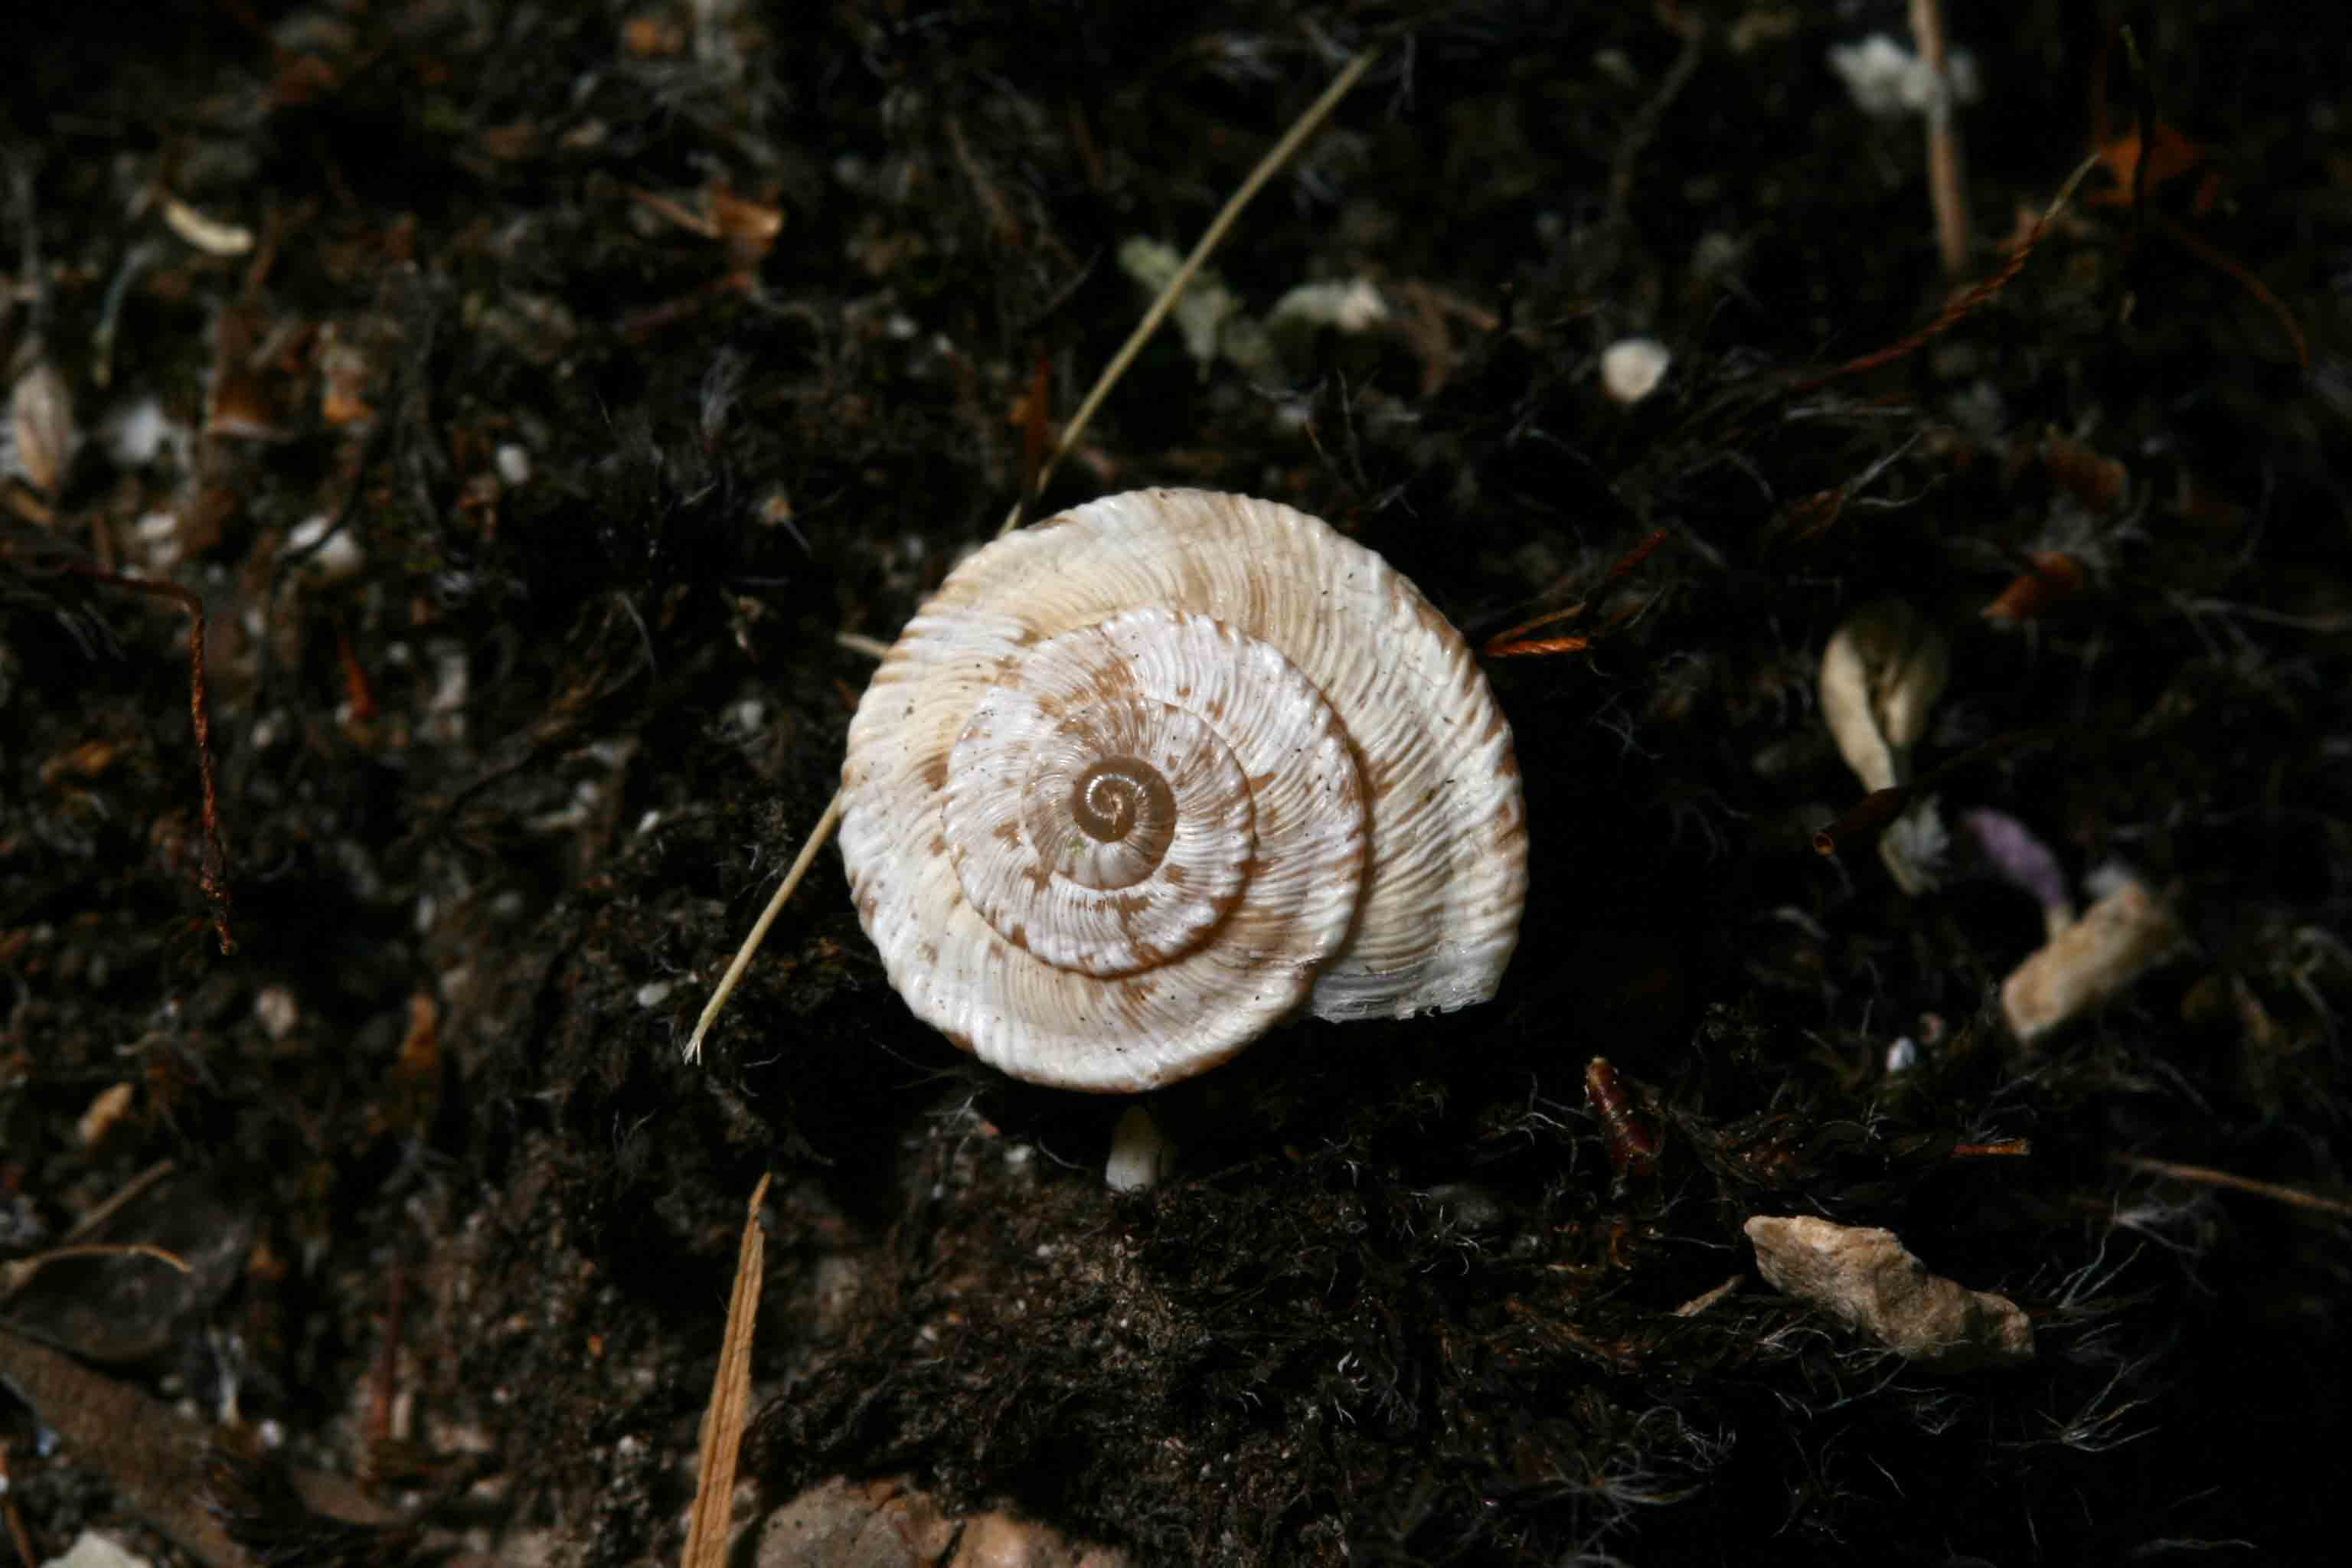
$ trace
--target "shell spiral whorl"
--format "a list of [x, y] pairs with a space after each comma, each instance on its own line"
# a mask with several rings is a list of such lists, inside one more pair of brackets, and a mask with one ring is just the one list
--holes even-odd
[[987, 547], [953, 572], [878, 669], [850, 728], [841, 843], [860, 915], [896, 984], [920, 1016], [1014, 1077], [1070, 1088], [1125, 1091], [1189, 1076], [1224, 1059], [1288, 1014], [1393, 1017], [1486, 999], [1513, 948], [1525, 885], [1525, 821], [1507, 727], [1458, 633], [1380, 557], [1290, 507], [1209, 492], [1160, 489], [1103, 499]]

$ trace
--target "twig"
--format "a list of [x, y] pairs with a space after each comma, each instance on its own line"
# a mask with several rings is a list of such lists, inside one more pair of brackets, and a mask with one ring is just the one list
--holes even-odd
[[2135, 240], [2144, 232], [2152, 149], [2158, 124], [2152, 85], [2141, 58], [2134, 32], [2127, 24], [2117, 28], [2132, 76], [2135, 109], [2135, 134], [2138, 150], [2134, 167], [2130, 202]]
[[2135, 1155], [2117, 1154], [2110, 1156], [2116, 1163], [2132, 1170], [2195, 1184], [2227, 1188], [2263, 1196], [2297, 1207], [2352, 1218], [2352, 1203], [2205, 1166], [2178, 1163]]
[[1702, 60], [1707, 36], [1705, 26], [1692, 26], [1685, 33], [1681, 50], [1652, 96], [1628, 121], [1612, 153], [1607, 193], [1600, 230], [1604, 239], [1600, 267], [1613, 267], [1620, 242], [1630, 227], [1629, 214], [1642, 155], [1654, 142], [1666, 114], [1692, 79]]
[[697, 1489], [681, 1562], [682, 1568], [722, 1568], [727, 1559], [729, 1527], [737, 1464], [750, 1403], [751, 1356], [764, 1270], [764, 1233], [759, 1216], [772, 1177], [763, 1173], [749, 1203], [719, 1363], [700, 1437]]
[[698, 1062], [704, 1038], [787, 900], [803, 879], [818, 852], [840, 826], [845, 796], [836, 791], [780, 885], [730, 963], [703, 1010], [684, 1052], [686, 1062]]
[[75, 1243], [90, 1235], [128, 1205], [171, 1173], [175, 1167], [173, 1160], [165, 1159], [157, 1162], [140, 1173], [114, 1193], [83, 1215], [61, 1239], [68, 1244]]
[[[1222, 208], [1097, 381], [1021, 496], [1017, 497], [997, 535], [1002, 538], [1021, 523], [1032, 497], [1043, 493], [1055, 470], [1146, 342], [1164, 321], [1189, 281], [1221, 242], [1249, 201], [1308, 138], [1373, 62], [1373, 50], [1356, 56], [1255, 168]], [[774, 896], [735, 955], [702, 1012], [683, 1054], [686, 1062], [698, 1062], [704, 1038], [787, 900], [840, 823], [845, 799], [837, 791]]]
[[1789, 390], [1793, 394], [1811, 392], [1831, 382], [1883, 366], [1904, 358], [1957, 325], [1996, 295], [2020, 273], [2058, 215], [2063, 210], [2080, 184], [2102, 161], [2095, 152], [2079, 164], [2022, 241], [2014, 247], [2001, 267], [1988, 278], [1956, 295], [1929, 325], [1887, 347], [1794, 384]]
[[[1490, 637], [1481, 647], [1482, 656], [1494, 658], [1535, 656], [1580, 651], [1591, 645], [1592, 637], [1580, 635], [1564, 635], [1545, 638], [1528, 638], [1528, 634], [1546, 626], [1581, 616], [1588, 607], [1588, 602], [1581, 602], [1538, 616]], [[1667, 530], [1660, 529], [1618, 560], [1608, 574], [1604, 585], [1615, 584], [1637, 569], [1667, 536]], [[1621, 609], [1602, 629], [1606, 632], [1617, 628], [1642, 606], [1636, 605]]]
[[2031, 1156], [2031, 1140], [2026, 1138], [2015, 1138], [1987, 1142], [1957, 1143], [1949, 1150], [1948, 1157], [1955, 1159], [1974, 1158], [2023, 1158]]
[[[2196, 235], [2168, 215], [2158, 213], [2155, 216], [2160, 230], [2192, 255], [2236, 282], [2277, 320], [2294, 350], [2301, 369], [2307, 374], [2312, 365], [2308, 342], [2289, 307], [2249, 269]], [[2148, 161], [2145, 156], [2138, 161], [2143, 170]]]
[[1039, 483], [1046, 455], [1051, 383], [1050, 363], [1043, 348], [1036, 349], [1031, 385], [1025, 400], [1023, 438], [1023, 458], [1017, 506], [1020, 521], [1029, 521], [1039, 497]]
[[1958, 773], [2009, 753], [2027, 744], [2056, 735], [2046, 727], [2017, 731], [1993, 738], [1951, 758], [1927, 773], [1903, 784], [1868, 793], [1830, 825], [1813, 835], [1812, 847], [1821, 856], [1832, 857], [1869, 847], [1914, 800], [1931, 794]]
[[[1182, 292], [1250, 201], [1317, 129], [1372, 63], [1375, 52], [1358, 54], [1256, 165], [1219, 212], [1108, 364], [1068, 423], [1036, 478], [1036, 490], [1042, 492], [1064, 456], [1069, 451], [1109, 393], [1181, 297]], [[1022, 503], [1017, 500], [999, 532], [1009, 533], [1021, 519]]]
[[33, 167], [29, 159], [12, 151], [6, 158], [11, 202], [19, 228], [19, 275], [31, 289], [23, 339], [26, 343], [37, 343], [43, 337], [48, 305], [47, 276], [41, 263]]
[[1910, 25], [1930, 82], [1927, 114], [1929, 184], [1941, 261], [1948, 277], [1958, 278], [1966, 273], [1969, 258], [1969, 216], [1958, 136], [1956, 127], [1939, 0], [1911, 0]]
[[192, 726], [198, 756], [203, 848], [198, 880], [210, 907], [212, 921], [223, 956], [235, 954], [236, 946], [230, 929], [231, 898], [227, 878], [228, 854], [220, 826], [214, 757], [211, 746], [205, 651], [207, 620], [201, 598], [175, 584], [128, 576], [69, 561], [65, 569], [93, 581], [176, 602], [190, 616], [189, 647]]
[[0, 1300], [5, 1300], [21, 1290], [44, 1268], [57, 1262], [79, 1258], [104, 1257], [143, 1257], [166, 1264], [184, 1275], [193, 1274], [193, 1267], [181, 1257], [157, 1245], [142, 1242], [125, 1243], [89, 1243], [64, 1246], [0, 1265]]

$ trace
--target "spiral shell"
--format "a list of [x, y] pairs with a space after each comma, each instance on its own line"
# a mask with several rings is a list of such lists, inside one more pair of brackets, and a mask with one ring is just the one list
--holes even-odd
[[1204, 1071], [1296, 1012], [1342, 1020], [1449, 1009], [1490, 998], [1514, 946], [1526, 887], [1524, 809], [1508, 727], [1462, 637], [1406, 578], [1319, 521], [1280, 504], [1199, 490], [1150, 490], [1099, 500], [983, 548], [953, 572], [881, 663], [850, 726], [840, 840], [857, 910], [895, 984], [919, 1016], [1003, 1071], [1042, 1084], [1108, 1092], [1146, 1088]]

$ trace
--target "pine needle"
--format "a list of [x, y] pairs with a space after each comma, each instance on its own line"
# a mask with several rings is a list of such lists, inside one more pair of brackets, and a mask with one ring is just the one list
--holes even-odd
[[763, 1173], [749, 1203], [719, 1363], [701, 1434], [697, 1489], [681, 1561], [682, 1568], [725, 1568], [737, 1466], [750, 1404], [751, 1355], [764, 1268], [764, 1235], [759, 1215], [770, 1184], [770, 1174]]

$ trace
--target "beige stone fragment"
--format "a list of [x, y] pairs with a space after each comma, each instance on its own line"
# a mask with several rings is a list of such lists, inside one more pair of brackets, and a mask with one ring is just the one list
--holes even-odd
[[1127, 1554], [1113, 1548], [1073, 1541], [1054, 1527], [997, 1510], [965, 1518], [956, 1551], [947, 1568], [1134, 1568]]
[[1922, 1366], [1941, 1372], [1958, 1372], [2029, 1362], [2034, 1353], [2032, 1326], [2023, 1311], [2002, 1295], [1973, 1290], [1931, 1272], [1886, 1229], [1843, 1226], [1815, 1216], [1750, 1217], [1744, 1229], [1755, 1247], [1759, 1272], [1775, 1289], [1825, 1307], [1843, 1321]]
[[996, 1510], [958, 1519], [948, 1517], [929, 1493], [912, 1488], [906, 1478], [858, 1482], [838, 1476], [816, 1485], [768, 1515], [759, 1530], [755, 1568], [1133, 1568], [1125, 1552], [1072, 1539], [1050, 1526]]
[[2021, 1041], [2032, 1044], [2078, 1016], [2105, 1005], [2160, 962], [2179, 943], [2179, 933], [2168, 908], [2141, 884], [2130, 880], [2090, 908], [2080, 920], [2060, 931], [2009, 974], [2000, 990], [2004, 1018]]
[[837, 1476], [813, 1487], [770, 1514], [761, 1527], [755, 1558], [757, 1568], [933, 1568], [944, 1559], [956, 1538], [956, 1527], [929, 1494], [908, 1487], [903, 1479], [855, 1482]]

